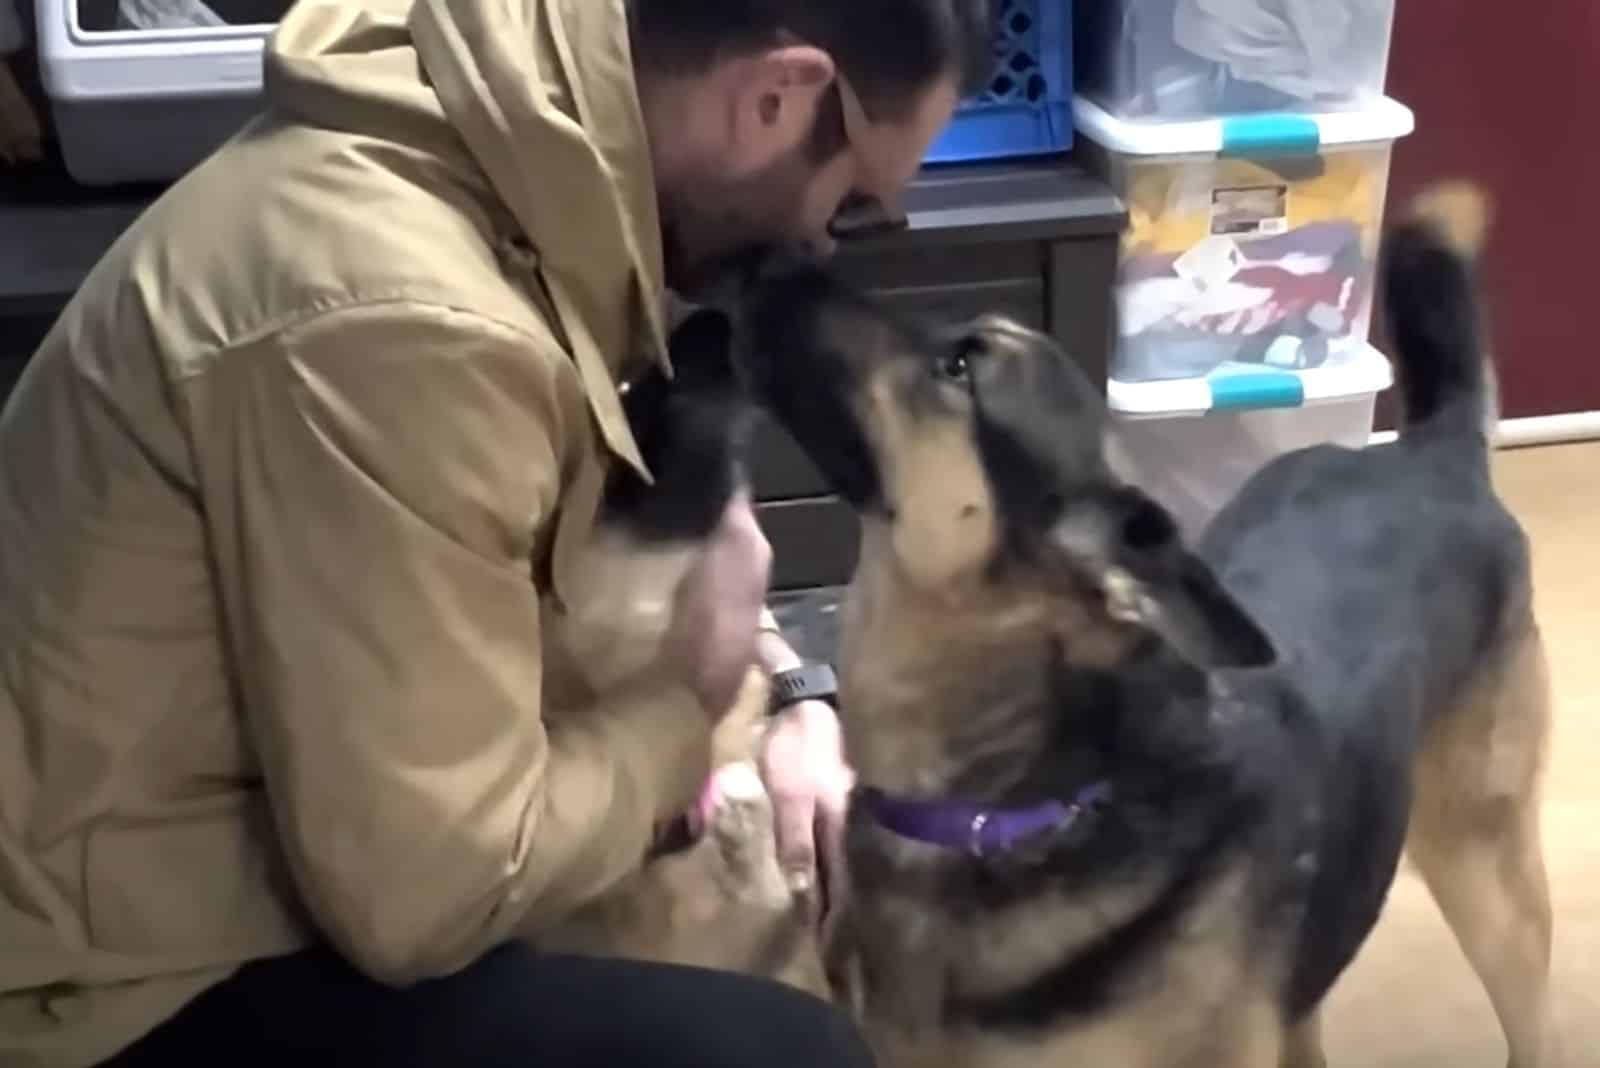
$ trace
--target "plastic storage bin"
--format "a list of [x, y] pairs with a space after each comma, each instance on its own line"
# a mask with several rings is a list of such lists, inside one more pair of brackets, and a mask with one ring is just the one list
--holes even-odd
[[1044, 155], [1070, 149], [1073, 141], [1072, 91], [1073, 87], [1070, 11], [1073, 0], [994, 0], [996, 68], [986, 91], [962, 102], [948, 127], [930, 148], [924, 162], [938, 164]]
[[1307, 446], [1330, 443], [1354, 448], [1365, 447], [1371, 435], [1377, 395], [1393, 384], [1392, 369], [1384, 356], [1369, 346], [1361, 346], [1322, 368], [1300, 371], [1229, 367], [1196, 379], [1146, 383], [1108, 382], [1108, 461], [1121, 478], [1140, 486], [1172, 512], [1187, 536], [1194, 538], [1250, 477], [1278, 455]]
[[1077, 90], [1120, 118], [1191, 118], [1266, 111], [1350, 110], [1383, 94], [1396, 0], [1082, 0], [1076, 5], [1073, 31]]
[[1320, 366], [1338, 351], [1365, 343], [1370, 322], [1372, 285], [1393, 141], [1413, 128], [1411, 111], [1384, 97], [1360, 112], [1299, 116], [1277, 115], [1159, 124], [1122, 122], [1080, 97], [1076, 107], [1081, 152], [1126, 203], [1130, 217], [1121, 242], [1117, 282], [1118, 339], [1109, 376], [1132, 382], [1195, 377], [1230, 362], [1296, 369]]
[[288, 0], [36, 0], [41, 71], [66, 165], [73, 178], [88, 185], [172, 180], [193, 166], [239, 129], [260, 106], [262, 43], [292, 2]]

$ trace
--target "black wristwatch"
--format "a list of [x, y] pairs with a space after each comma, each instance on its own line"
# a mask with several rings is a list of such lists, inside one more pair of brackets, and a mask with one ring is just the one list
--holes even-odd
[[771, 690], [768, 709], [768, 714], [776, 714], [793, 705], [807, 700], [820, 700], [837, 707], [837, 679], [830, 665], [821, 662], [804, 664], [799, 667], [774, 673], [771, 678]]

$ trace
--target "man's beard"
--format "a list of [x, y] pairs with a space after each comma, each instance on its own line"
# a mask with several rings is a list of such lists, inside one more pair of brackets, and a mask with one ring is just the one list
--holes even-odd
[[663, 249], [666, 284], [686, 300], [705, 302], [718, 290], [747, 276], [778, 246], [778, 242], [753, 236], [739, 240], [727, 240], [714, 245], [691, 249], [684, 239], [681, 224], [668, 219], [663, 226]]
[[793, 223], [786, 215], [801, 201], [806, 171], [790, 159], [775, 162], [766, 172], [731, 180], [724, 176], [706, 176], [685, 191], [664, 198], [660, 206], [665, 273], [668, 285], [688, 300], [692, 294], [717, 285], [748, 270], [774, 248], [788, 242]]

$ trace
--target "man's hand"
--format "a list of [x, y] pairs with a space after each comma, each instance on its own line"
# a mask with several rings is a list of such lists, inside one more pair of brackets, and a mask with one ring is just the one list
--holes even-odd
[[731, 708], [749, 668], [755, 663], [760, 619], [770, 575], [771, 548], [757, 522], [748, 491], [741, 488], [732, 499], [702, 553], [681, 581], [666, 649], [673, 662], [681, 666], [688, 683], [713, 721], [720, 720]]
[[842, 872], [844, 822], [854, 775], [845, 762], [839, 721], [833, 707], [822, 701], [806, 701], [790, 706], [773, 719], [764, 741], [758, 765], [773, 804], [779, 860], [792, 893], [809, 897], [820, 887], [821, 895], [815, 898], [821, 912], [826, 912]]

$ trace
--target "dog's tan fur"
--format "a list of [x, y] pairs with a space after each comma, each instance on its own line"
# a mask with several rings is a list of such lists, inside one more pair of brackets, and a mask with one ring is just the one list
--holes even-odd
[[1541, 845], [1540, 784], [1547, 751], [1550, 720], [1548, 671], [1542, 641], [1527, 605], [1511, 613], [1504, 642], [1461, 698], [1461, 707], [1429, 740], [1416, 769], [1416, 795], [1407, 850], [1489, 995], [1507, 1038], [1512, 1068], [1531, 1068], [1542, 1063], [1548, 1031], [1547, 1008], [1553, 920]]
[[[1407, 209], [1410, 215], [1433, 222], [1459, 253], [1470, 259], [1478, 259], [1489, 237], [1494, 217], [1493, 206], [1482, 190], [1473, 184], [1462, 180], [1444, 180], [1427, 187], [1413, 198]], [[1487, 438], [1492, 445], [1499, 439], [1500, 399], [1497, 366], [1493, 351], [1485, 351], [1485, 367], [1487, 374], [1485, 405], [1483, 416]], [[1396, 374], [1402, 390], [1404, 386], [1402, 369], [1397, 369]]]
[[[892, 377], [866, 380], [858, 408], [882, 465], [892, 520], [865, 520], [859, 568], [846, 604], [840, 666], [848, 753], [863, 778], [891, 791], [935, 794], [989, 745], [1014, 752], [1041, 724], [1017, 713], [1038, 695], [1017, 690], [1017, 681], [1044, 677], [1033, 661], [1057, 655], [1079, 664], [1113, 664], [1154, 610], [1130, 577], [1108, 574], [1099, 588], [1066, 588], [1026, 576], [1000, 580], [984, 569], [1000, 551], [996, 509], [966, 413], [958, 408], [911, 412]], [[1134, 914], [1158, 885], [1155, 860], [1147, 884], [1134, 878], [1103, 898], [1039, 896], [956, 925], [923, 911], [916, 896], [884, 891], [847, 906], [831, 930], [827, 971], [843, 1004], [858, 1012], [882, 1063], [892, 1068], [1074, 1064], [1148, 1068], [1321, 1068], [1325, 1063], [1317, 1014], [1287, 1027], [1270, 992], [1281, 981], [1284, 955], [1242, 921], [1246, 873], [1236, 868], [1212, 876], [1152, 972], [1119, 997], [1115, 1013], [1024, 1039], [943, 1025], [941, 1007], [951, 994], [972, 996], [1018, 988], [1117, 918]], [[1408, 851], [1490, 994], [1509, 1042], [1511, 1068], [1543, 1064], [1551, 917], [1539, 836], [1539, 783], [1549, 725], [1547, 670], [1531, 603], [1513, 597], [1505, 607], [1495, 651], [1419, 754]], [[816, 946], [800, 908], [782, 894], [774, 855], [713, 833], [690, 853], [657, 862], [593, 913], [581, 948], [703, 963], [777, 976], [806, 989], [822, 989]], [[1458, 188], [1433, 192], [1413, 209], [1450, 227], [1464, 248], [1477, 249], [1487, 220], [1481, 197]], [[746, 760], [755, 725], [728, 726], [722, 763]], [[744, 822], [729, 816], [733, 835], [770, 833], [770, 809], [761, 798]], [[1023, 328], [993, 319], [985, 326], [998, 359]], [[901, 840], [883, 846], [914, 872], [922, 844]], [[874, 968], [871, 1005], [862, 996], [864, 967]], [[1239, 713], [1220, 692], [1212, 716]]]
[[[1138, 909], [1137, 892], [1115, 901], [1061, 903], [1033, 898], [1014, 915], [987, 914], [969, 930], [931, 929], [926, 918], [886, 900], [878, 912], [853, 915], [849, 933], [867, 955], [902, 954], [890, 987], [897, 993], [868, 1025], [890, 1065], [1108, 1064], [1221, 1068], [1254, 1064], [1317, 1068], [1325, 1063], [1317, 1017], [1288, 1029], [1259, 1002], [1229, 994], [1267, 979], [1252, 972], [1247, 932], [1229, 925], [1231, 882], [1222, 878], [1206, 894], [1185, 928], [1190, 943], [1166, 955], [1149, 997], [1098, 1024], [1015, 1049], [989, 1035], [956, 1035], [915, 1024], [935, 1020], [945, 994], [937, 977], [959, 973], [974, 991], [1020, 987], [1044, 964], [1043, 956], [1073, 942], [1073, 917], [1079, 908], [1091, 909], [1098, 924]], [[847, 617], [844, 701], [850, 710], [849, 747], [863, 778], [894, 790], [938, 791], [953, 755], [996, 735], [996, 724], [972, 721], [974, 708], [1005, 709], [990, 692], [998, 680], [1035, 674], [1013, 668], [1019, 630], [1062, 638], [1069, 661], [1104, 664], [1120, 652], [1129, 635], [1123, 624], [1141, 613], [1138, 593], [1116, 579], [1064, 614], [1060, 597], [1042, 599], [1035, 586], [974, 592], [961, 580], [992, 545], [992, 535], [970, 538], [959, 552], [922, 553], [926, 535], [910, 538], [868, 527]], [[1416, 765], [1416, 798], [1407, 850], [1486, 987], [1507, 1036], [1512, 1068], [1543, 1064], [1552, 920], [1539, 834], [1539, 784], [1549, 729], [1549, 695], [1544, 653], [1529, 600], [1513, 600], [1505, 609], [1497, 652], [1428, 739]], [[948, 425], [929, 427], [888, 414], [890, 389], [868, 390], [877, 447], [918, 457], [918, 463], [888, 465], [899, 529], [959, 531], [965, 515], [994, 513], [983, 487], [970, 439]], [[1474, 255], [1487, 231], [1487, 204], [1470, 186], [1431, 189], [1411, 209], [1447, 229], [1460, 249]], [[994, 600], [977, 611], [971, 599], [951, 613], [952, 590]], [[1017, 719], [999, 730], [1034, 730], [1039, 725]], [[1049, 930], [1049, 948], [1028, 934]]]
[[[948, 984], [978, 982], [1022, 983], [1055, 962], [1044, 955], [1083, 940], [1145, 905], [1136, 888], [1128, 897], [1086, 901], [1036, 900], [1001, 918], [1000, 930], [989, 930], [995, 914], [965, 929], [936, 926], [917, 908], [885, 901], [882, 908], [852, 915], [852, 932], [862, 956], [870, 959], [887, 947], [903, 968], [880, 978], [886, 991], [871, 1008], [869, 1031], [883, 1064], [895, 1066], [978, 1065], [987, 1068], [1033, 1065], [1111, 1064], [1141, 1068], [1275, 1068], [1282, 1053], [1283, 1033], [1266, 991], [1273, 977], [1254, 956], [1238, 899], [1245, 889], [1241, 872], [1224, 876], [1189, 915], [1180, 940], [1163, 952], [1161, 962], [1113, 1013], [1072, 1028], [1022, 1038], [973, 1029], [933, 1027], [945, 996], [984, 993], [976, 988], [954, 989]], [[1092, 913], [1075, 935], [1070, 920], [1080, 911]]]
[[656, 858], [606, 894], [536, 939], [541, 951], [633, 958], [704, 967], [768, 977], [822, 997], [828, 994], [814, 922], [814, 903], [792, 895], [777, 861], [772, 804], [761, 785], [755, 764], [757, 745], [764, 729], [768, 688], [764, 675], [751, 670], [734, 708], [713, 734], [710, 765], [725, 784], [703, 835], [688, 849]]
[[[956, 928], [924, 912], [913, 894], [901, 899], [880, 891], [871, 901], [856, 901], [833, 938], [830, 967], [843, 1000], [861, 1012], [881, 1063], [898, 1068], [969, 1065], [997, 1068], [1054, 1064], [1112, 1064], [1134, 1068], [1268, 1068], [1279, 1064], [1284, 1038], [1268, 998], [1241, 993], [1268, 987], [1235, 902], [1243, 887], [1238, 872], [1220, 878], [1188, 916], [1182, 943], [1164, 953], [1160, 968], [1112, 1017], [1042, 1038], [1014, 1039], [980, 1031], [953, 1031], [936, 1025], [946, 998], [991, 996], [1024, 985], [1102, 931], [1140, 912], [1160, 890], [1161, 866], [1153, 861], [1147, 873], [1096, 897], [1040, 895]], [[845, 609], [841, 678], [849, 754], [863, 778], [894, 791], [927, 795], [948, 788], [950, 775], [988, 745], [1009, 752], [1031, 747], [1017, 732], [1043, 732], [1048, 725], [1021, 713], [1039, 697], [1016, 684], [1043, 674], [1023, 661], [1067, 654], [1076, 664], [1112, 664], [1131, 642], [1129, 591], [1114, 587], [1090, 596], [1064, 597], [1033, 582], [967, 584], [964, 571], [905, 565], [893, 533], [869, 521], [864, 526], [861, 560]], [[899, 518], [914, 500], [938, 500], [943, 517], [958, 513], [941, 493], [909, 493], [897, 478], [890, 490]], [[862, 959], [894, 970], [874, 976], [875, 1001], [868, 1010], [856, 989]], [[911, 859], [934, 848], [896, 839], [881, 847]], [[986, 514], [994, 505], [969, 485], [957, 500]], [[935, 472], [961, 469], [954, 462], [921, 468]]]
[[[1541, 781], [1547, 758], [1551, 720], [1548, 664], [1531, 597], [1508, 605], [1498, 647], [1460, 698], [1457, 714], [1445, 718], [1427, 742], [1418, 763], [1407, 855], [1420, 873], [1490, 997], [1508, 1042], [1511, 1068], [1531, 1068], [1544, 1062], [1548, 1037], [1548, 987], [1553, 921], [1541, 835]], [[1493, 214], [1487, 198], [1470, 183], [1449, 180], [1424, 190], [1409, 206], [1412, 214], [1433, 222], [1464, 256], [1477, 258], [1487, 238]], [[1488, 440], [1495, 441], [1499, 414], [1497, 377], [1492, 353], [1486, 353], [1489, 389], [1484, 419]], [[1321, 1060], [1311, 1057], [1296, 1063], [1301, 1068], [1317, 1068]]]

